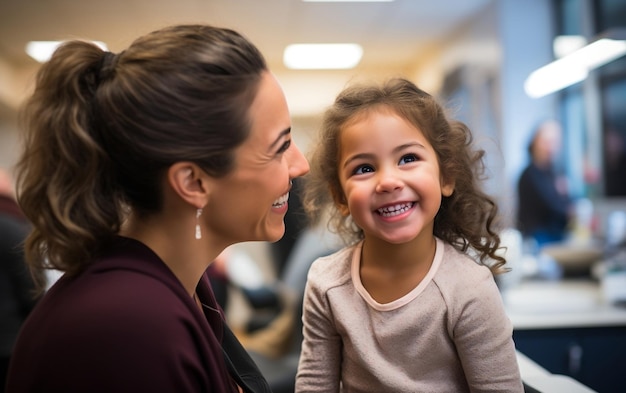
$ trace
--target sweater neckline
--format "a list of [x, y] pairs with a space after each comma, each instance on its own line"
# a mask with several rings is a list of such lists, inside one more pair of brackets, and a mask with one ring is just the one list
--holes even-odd
[[429, 270], [421, 282], [414, 288], [405, 295], [393, 301], [386, 303], [380, 303], [375, 300], [364, 287], [360, 277], [361, 249], [362, 251], [363, 241], [359, 242], [354, 248], [352, 255], [351, 266], [351, 279], [356, 290], [363, 299], [369, 306], [378, 311], [389, 311], [397, 309], [409, 303], [422, 293], [431, 281], [438, 270], [443, 259], [444, 248], [442, 239], [436, 238], [436, 249], [432, 264]]

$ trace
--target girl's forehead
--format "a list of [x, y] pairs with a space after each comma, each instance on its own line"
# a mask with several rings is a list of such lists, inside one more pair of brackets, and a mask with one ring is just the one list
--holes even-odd
[[399, 119], [426, 139], [430, 141], [429, 135], [422, 128], [417, 122], [408, 115], [386, 104], [379, 104], [367, 107], [357, 111], [345, 121], [339, 129], [340, 137], [343, 131], [353, 126], [372, 121], [373, 118], [384, 117], [394, 117]]
[[390, 106], [386, 104], [375, 104], [357, 110], [350, 116], [346, 122], [346, 125], [352, 124], [367, 120], [371, 117], [377, 115], [384, 115], [397, 116], [402, 117], [399, 112]]

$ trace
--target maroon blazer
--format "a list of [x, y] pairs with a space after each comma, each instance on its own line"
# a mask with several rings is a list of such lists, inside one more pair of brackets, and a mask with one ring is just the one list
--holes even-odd
[[8, 378], [7, 393], [58, 392], [114, 392], [118, 393], [131, 392], [237, 392], [236, 386], [228, 370], [221, 345], [224, 332], [223, 314], [216, 304], [206, 276], [198, 285], [198, 294], [203, 304], [214, 305], [215, 311], [205, 307], [205, 316], [199, 309], [170, 270], [148, 247], [137, 241], [126, 238], [118, 238], [106, 254], [96, 260], [82, 273], [74, 278], [62, 277], [41, 300], [22, 327], [12, 358]]

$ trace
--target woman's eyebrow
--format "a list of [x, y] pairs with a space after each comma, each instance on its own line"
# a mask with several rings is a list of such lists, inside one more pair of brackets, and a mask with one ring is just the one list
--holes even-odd
[[289, 135], [291, 132], [291, 127], [289, 127], [281, 132], [271, 145], [270, 144], [269, 150], [274, 150], [275, 147], [281, 140], [285, 135]]

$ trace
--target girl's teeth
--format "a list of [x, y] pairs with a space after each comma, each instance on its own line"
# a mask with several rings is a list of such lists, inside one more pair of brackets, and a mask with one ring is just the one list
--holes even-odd
[[399, 204], [391, 206], [384, 207], [380, 209], [376, 210], [383, 216], [386, 217], [390, 217], [401, 214], [410, 209], [413, 205], [413, 203], [402, 203], [404, 204]]

